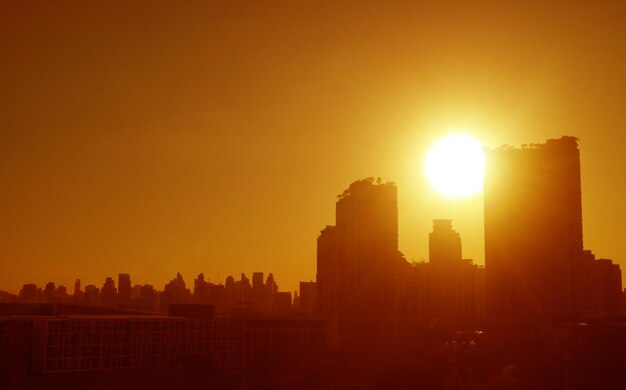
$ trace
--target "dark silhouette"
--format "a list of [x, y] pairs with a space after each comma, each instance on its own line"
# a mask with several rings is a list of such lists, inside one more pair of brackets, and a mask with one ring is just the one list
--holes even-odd
[[399, 270], [401, 255], [398, 251], [398, 232], [397, 187], [392, 183], [385, 183], [370, 178], [352, 183], [340, 196], [336, 205], [336, 226], [326, 226], [318, 238], [317, 271], [317, 313], [337, 321], [340, 349], [346, 348], [352, 353], [360, 353], [356, 350], [371, 349], [377, 351], [386, 348], [395, 325], [395, 312], [398, 294]]
[[[621, 300], [621, 273], [617, 265], [611, 266], [610, 260], [594, 261], [590, 253], [583, 250], [580, 162], [577, 138], [564, 137], [520, 149], [504, 147], [487, 152], [487, 171], [485, 177], [485, 260], [487, 271], [487, 301], [490, 314], [494, 319], [541, 325], [551, 322], [578, 319], [591, 315], [620, 314], [621, 307], [613, 302]], [[608, 289], [605, 294], [598, 294], [599, 285], [605, 285]]]
[[549, 389], [626, 388], [626, 325], [620, 266], [583, 249], [579, 150], [576, 138], [565, 137], [520, 149], [504, 147], [487, 152], [488, 164], [485, 182], [485, 268], [463, 258], [461, 234], [453, 229], [452, 219], [435, 219], [429, 238], [429, 262], [408, 262], [398, 248], [397, 187], [374, 177], [353, 182], [336, 201], [336, 225], [324, 227], [317, 240], [317, 282], [301, 282], [299, 292], [280, 291], [273, 273], [253, 272], [251, 281], [243, 272], [238, 280], [229, 275], [223, 284], [211, 282], [200, 272], [189, 289], [180, 272], [160, 290], [149, 284], [132, 286], [130, 274], [119, 273], [117, 286], [108, 276], [101, 288], [76, 281], [71, 296], [64, 286], [25, 284], [18, 295], [2, 294], [0, 305], [0, 386], [8, 388], [84, 387], [86, 382], [105, 389], [112, 386], [167, 388], [181, 386], [195, 388], [211, 384], [219, 388], [344, 388]]

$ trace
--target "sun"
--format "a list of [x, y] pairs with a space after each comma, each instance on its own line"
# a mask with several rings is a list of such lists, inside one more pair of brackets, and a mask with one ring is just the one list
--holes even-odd
[[450, 135], [436, 142], [431, 148], [425, 160], [425, 168], [427, 177], [430, 184], [436, 191], [447, 197], [455, 198], [468, 197], [482, 191], [483, 187], [484, 168], [485, 162], [481, 143], [473, 137], [466, 135]]

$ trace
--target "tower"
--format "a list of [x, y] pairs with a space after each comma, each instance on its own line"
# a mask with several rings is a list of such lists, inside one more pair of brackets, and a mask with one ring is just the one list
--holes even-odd
[[433, 231], [429, 235], [429, 262], [435, 267], [440, 267], [453, 266], [461, 261], [462, 257], [462, 247], [460, 234], [452, 229], [452, 220], [448, 219], [438, 219], [433, 221]]
[[317, 313], [337, 317], [340, 336], [349, 343], [357, 343], [367, 340], [379, 339], [392, 322], [398, 286], [399, 261], [398, 240], [397, 187], [391, 183], [385, 183], [369, 178], [352, 183], [340, 196], [336, 204], [336, 226], [326, 226], [318, 238], [317, 269]]
[[577, 138], [572, 137], [548, 140], [545, 144], [534, 144], [520, 148], [504, 147], [487, 151], [484, 193], [485, 249], [487, 304], [490, 315], [496, 318], [513, 321], [550, 321], [571, 318], [576, 309], [571, 298], [573, 290], [572, 282], [575, 265], [583, 251], [580, 162]]
[[462, 300], [464, 296], [464, 281], [462, 277], [462, 247], [460, 234], [452, 229], [452, 220], [446, 219], [438, 219], [433, 221], [433, 230], [429, 235], [429, 248], [430, 286], [429, 290], [431, 313], [434, 317], [445, 320], [449, 323], [460, 315], [462, 308]]

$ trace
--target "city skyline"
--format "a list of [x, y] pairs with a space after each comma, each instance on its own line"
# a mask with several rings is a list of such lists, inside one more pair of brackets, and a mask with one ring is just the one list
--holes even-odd
[[[484, 147], [489, 154], [498, 153], [502, 153], [499, 151], [507, 150], [512, 147], [508, 144], [505, 144], [495, 148]], [[201, 272], [206, 275], [211, 282], [218, 284], [225, 284], [229, 276], [225, 276], [221, 278], [214, 276], [212, 279], [209, 273]], [[290, 287], [285, 290], [289, 291], [297, 291], [298, 286], [302, 281], [311, 280], [311, 281], [315, 280], [315, 274], [308, 278], [306, 278], [292, 282], [294, 284], [293, 288]], [[400, 247], [399, 249], [408, 259], [411, 262], [430, 261], [429, 255], [428, 257], [416, 259], [408, 257]], [[8, 293], [17, 294], [24, 281], [16, 280], [16, 284], [19, 284], [18, 289], [13, 291], [9, 289], [4, 289], [0, 287], [0, 290], [10, 292]], [[529, 150], [539, 146], [542, 144], [526, 142], [526, 143], [522, 144], [522, 149], [528, 148], [528, 145], [532, 145]], [[584, 165], [580, 163], [579, 159], [577, 163], [579, 171], [577, 181], [579, 187], [581, 182], [580, 175], [580, 171]], [[577, 229], [582, 230], [577, 234], [581, 235], [581, 241], [580, 245], [582, 245], [582, 231], [584, 231], [584, 217]], [[475, 259], [471, 255], [467, 257], [472, 258], [475, 264], [481, 265], [485, 264], [484, 258], [480, 259]], [[470, 202], [479, 199], [482, 201], [483, 197], [482, 191], [480, 194], [470, 197]], [[468, 201], [467, 199], [455, 199], [449, 201], [452, 203], [462, 204]], [[579, 213], [584, 209], [584, 202], [578, 200], [579, 208], [578, 206]], [[49, 280], [38, 283], [31, 281], [27, 282], [30, 283], [45, 285]], [[146, 279], [143, 284], [153, 284], [158, 285], [158, 284]], [[572, 136], [564, 137], [570, 139], [575, 139], [577, 144], [581, 141]], [[433, 221], [439, 220], [443, 219], [439, 217], [428, 221], [429, 225]], [[258, 264], [256, 268], [263, 268], [264, 264]], [[72, 283], [65, 284], [61, 282], [59, 285], [69, 286]], [[360, 180], [376, 180], [373, 178], [366, 178]], [[616, 264], [621, 264], [620, 260], [616, 259]], [[235, 275], [239, 274], [243, 274], [243, 272], [236, 272]], [[399, 211], [399, 220], [402, 215]], [[161, 284], [166, 285], [167, 280]], [[73, 277], [72, 281], [78, 278], [77, 277]], [[336, 196], [341, 197], [342, 193]], [[425, 240], [422, 237], [422, 241], [427, 241], [427, 239]], [[613, 258], [613, 256], [604, 256], [607, 257]], [[62, 280], [66, 280], [70, 277], [67, 277]], [[93, 283], [86, 283], [83, 285], [91, 284]], [[584, 197], [584, 193], [580, 194]], [[548, 141], [554, 141], [553, 139]], [[380, 178], [376, 179], [380, 181]], [[428, 248], [427, 244], [426, 248]]]
[[112, 269], [130, 273], [138, 282], [164, 284], [178, 271], [188, 276], [202, 271], [212, 279], [261, 267], [275, 271], [292, 291], [300, 280], [310, 280], [315, 274], [315, 233], [333, 217], [334, 196], [355, 179], [375, 175], [398, 183], [399, 246], [409, 259], [426, 259], [431, 219], [450, 218], [463, 236], [465, 253], [479, 264], [483, 261], [481, 195], [461, 201], [447, 201], [431, 190], [424, 177], [421, 162], [430, 144], [450, 132], [468, 132], [488, 147], [539, 142], [566, 134], [580, 137], [585, 241], [601, 257], [612, 257], [624, 267], [626, 249], [619, 236], [626, 213], [621, 200], [626, 197], [626, 179], [613, 173], [626, 163], [620, 148], [626, 141], [622, 103], [626, 98], [624, 7], [618, 3], [570, 5], [517, 3], [495, 4], [339, 4], [335, 2], [265, 6], [260, 4], [151, 4], [112, 1], [105, 4], [58, 4], [6, 2], [0, 14], [0, 45], [7, 60], [0, 65], [2, 134], [0, 146], [0, 216], [0, 287], [16, 292], [23, 274], [38, 285], [52, 279], [69, 286], [79, 274], [86, 281], [98, 282]]
[[[488, 316], [511, 320], [540, 318], [558, 320], [623, 312], [620, 265], [609, 259], [599, 258], [583, 244], [581, 169], [579, 140], [571, 135], [540, 143], [525, 144], [518, 148], [507, 145], [485, 151], [488, 160], [485, 184], [485, 224], [488, 261], [486, 284], [476, 270], [477, 262], [463, 257], [460, 233], [452, 229], [452, 219], [433, 219], [433, 230], [429, 235], [429, 251], [426, 290], [422, 291], [431, 301], [421, 315], [443, 316], [449, 321], [460, 321], [459, 312], [471, 316], [484, 299], [475, 291], [487, 291]], [[351, 329], [350, 334], [359, 334], [356, 325], [373, 312], [384, 320], [393, 315], [385, 313], [411, 294], [411, 282], [400, 277], [410, 266], [415, 270], [423, 263], [408, 260], [398, 247], [398, 193], [396, 183], [370, 177], [356, 181], [337, 196], [335, 225], [326, 225], [317, 238], [317, 270], [313, 287], [317, 289], [314, 313], [324, 316], [339, 316], [339, 328]], [[232, 291], [236, 284], [232, 276], [213, 283], [200, 272], [192, 290], [186, 289], [181, 273], [164, 285], [163, 294], [148, 283], [152, 296], [157, 291], [157, 307], [167, 312], [167, 291], [180, 284], [174, 303], [196, 302], [199, 293], [207, 303], [218, 304], [208, 291], [202, 292], [202, 286], [213, 286]], [[100, 295], [97, 305], [126, 307], [134, 299], [140, 299], [141, 283], [131, 287], [130, 274], [120, 273], [116, 292], [114, 279], [107, 277], [101, 291], [94, 285], [85, 285], [85, 292], [80, 291], [81, 280], [75, 280], [74, 302], [89, 290]], [[19, 300], [26, 302], [68, 301], [67, 287], [49, 281], [43, 289], [27, 282], [20, 291]], [[298, 289], [289, 290], [289, 306], [298, 299]], [[253, 284], [263, 284], [263, 273], [253, 272]], [[251, 288], [250, 280], [241, 272], [241, 283]], [[374, 329], [375, 318], [366, 321], [368, 331]], [[271, 272], [267, 282], [276, 286], [272, 291], [279, 292]], [[411, 271], [419, 280], [424, 271]], [[310, 282], [299, 281], [300, 288]]]
[[[241, 272], [239, 280], [229, 275], [223, 284], [210, 283], [202, 272], [190, 283], [179, 273], [160, 290], [149, 284], [133, 284], [132, 274], [122, 273], [106, 279], [100, 288], [76, 281], [71, 294], [65, 286], [24, 284], [18, 297], [0, 296], [0, 383], [12, 386], [48, 387], [59, 381], [84, 386], [89, 376], [131, 388], [136, 383], [156, 388], [170, 388], [169, 383], [204, 385], [211, 383], [220, 388], [255, 387], [263, 384], [269, 388], [332, 388], [339, 386], [374, 388], [439, 388], [451, 384], [460, 389], [470, 386], [536, 388], [580, 388], [618, 386], [624, 383], [622, 366], [626, 358], [626, 298], [620, 266], [609, 259], [597, 258], [583, 243], [579, 145], [576, 137], [564, 136], [541, 143], [486, 150], [485, 193], [485, 228], [486, 266], [479, 266], [464, 253], [463, 235], [455, 229], [452, 219], [434, 219], [428, 238], [429, 262], [409, 262], [398, 247], [398, 185], [373, 176], [354, 181], [336, 197], [334, 222], [318, 231], [315, 281], [300, 281], [298, 291], [281, 291], [272, 273], [253, 272], [250, 278]], [[165, 381], [151, 369], [170, 374], [171, 380]]]
[[290, 389], [549, 390], [626, 389], [626, 239], [626, 175], [626, 130], [626, 2], [430, 1], [165, 1], [129, 0], [86, 1], [0, 0], [0, 389]]

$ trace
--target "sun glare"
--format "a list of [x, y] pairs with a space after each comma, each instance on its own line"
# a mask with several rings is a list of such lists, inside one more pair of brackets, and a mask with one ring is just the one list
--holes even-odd
[[426, 174], [431, 186], [446, 197], [458, 198], [471, 196], [483, 190], [484, 158], [481, 142], [467, 135], [452, 135], [440, 140], [433, 145], [426, 158], [425, 165]]

